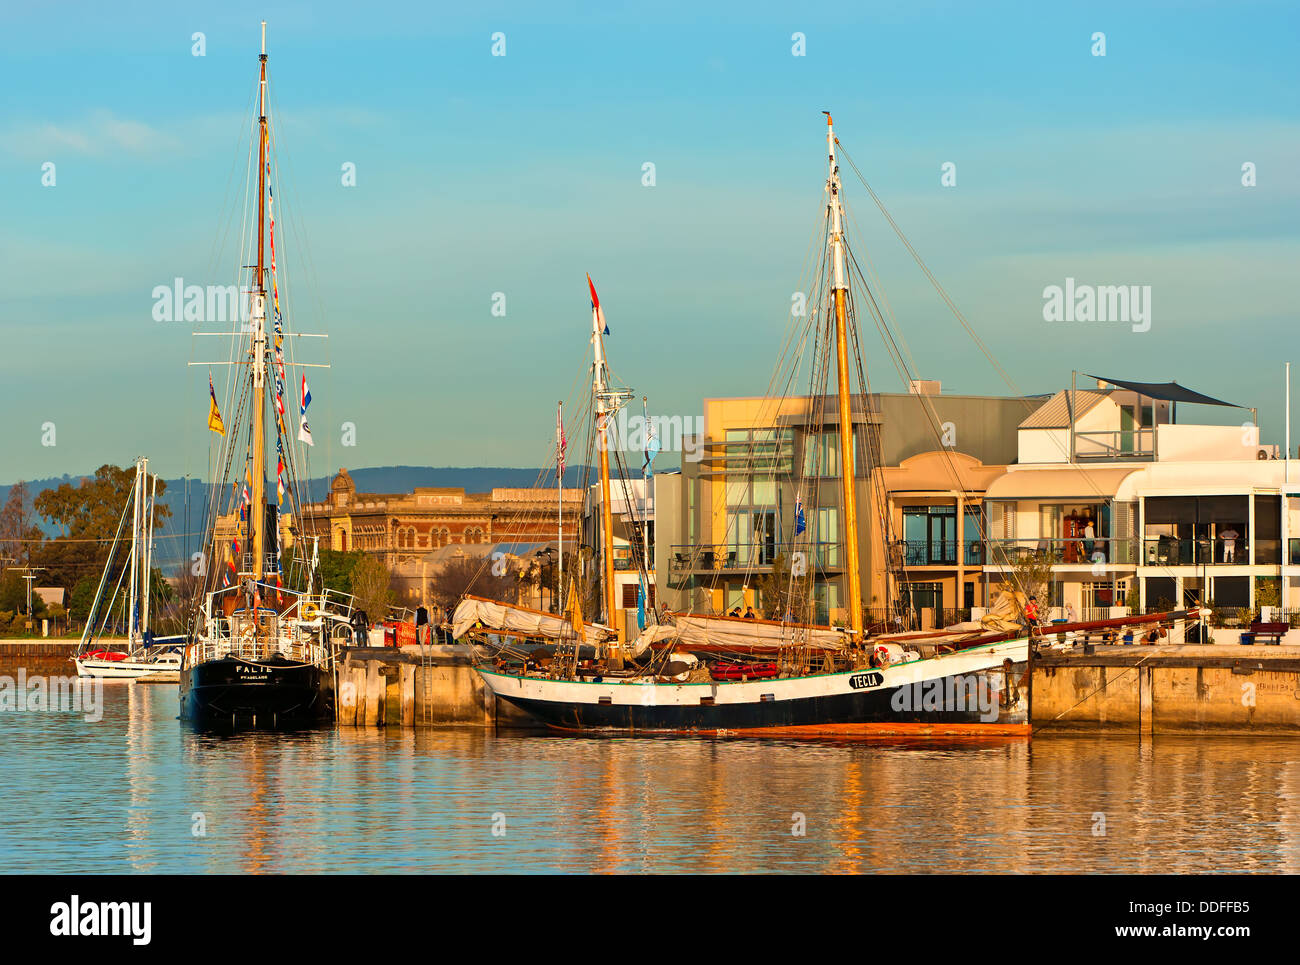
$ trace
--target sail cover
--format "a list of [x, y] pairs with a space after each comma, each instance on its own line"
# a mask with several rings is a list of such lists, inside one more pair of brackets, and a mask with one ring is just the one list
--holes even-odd
[[[453, 637], [460, 638], [478, 623], [489, 630], [500, 630], [557, 640], [562, 638], [573, 639], [574, 629], [568, 617], [545, 613], [532, 609], [467, 595], [458, 605], [452, 617]], [[603, 643], [614, 631], [601, 625], [588, 623], [584, 626], [583, 643], [594, 646]]]
[[636, 640], [637, 647], [673, 639], [684, 648], [702, 648], [748, 650], [755, 648], [772, 648], [803, 646], [825, 650], [837, 650], [844, 646], [847, 638], [844, 631], [836, 628], [728, 617], [714, 617], [692, 614], [680, 614], [675, 617], [676, 625], [649, 626]]

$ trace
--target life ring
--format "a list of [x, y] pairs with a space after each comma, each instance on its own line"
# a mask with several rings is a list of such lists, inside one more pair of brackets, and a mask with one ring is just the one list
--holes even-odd
[[304, 603], [301, 608], [301, 618], [305, 621], [309, 622], [314, 620], [321, 614], [317, 607], [310, 603]]

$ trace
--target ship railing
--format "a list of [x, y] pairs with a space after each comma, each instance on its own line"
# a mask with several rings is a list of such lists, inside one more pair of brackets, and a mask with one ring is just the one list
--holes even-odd
[[217, 617], [207, 621], [207, 633], [186, 648], [186, 665], [227, 657], [259, 661], [279, 656], [292, 662], [320, 664], [326, 662], [331, 649], [319, 642], [314, 634], [293, 621], [281, 622], [273, 611], [259, 612], [256, 622], [239, 614], [229, 617]]

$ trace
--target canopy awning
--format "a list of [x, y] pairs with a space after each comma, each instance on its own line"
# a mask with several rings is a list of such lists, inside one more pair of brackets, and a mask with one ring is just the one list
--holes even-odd
[[1065, 469], [1036, 469], [1010, 470], [991, 483], [985, 493], [985, 501], [1032, 499], [1076, 499], [1085, 500], [1114, 498], [1125, 479], [1140, 469], [1130, 468], [1098, 469], [1080, 467]]
[[1112, 378], [1101, 377], [1086, 373], [1090, 377], [1156, 400], [1210, 405], [1237, 408], [1249, 408], [1213, 398], [1183, 387], [1177, 382], [1150, 383], [1120, 380]]

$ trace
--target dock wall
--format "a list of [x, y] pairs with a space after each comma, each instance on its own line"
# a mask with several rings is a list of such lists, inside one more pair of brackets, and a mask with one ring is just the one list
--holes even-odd
[[1215, 644], [1158, 647], [1128, 646], [1097, 647], [1092, 655], [1074, 651], [1041, 653], [1033, 660], [1032, 721], [1035, 735], [1059, 731], [1110, 731], [1136, 733], [1213, 733], [1217, 735], [1300, 735], [1300, 646], [1224, 646]]
[[338, 722], [345, 725], [407, 727], [465, 725], [491, 726], [496, 724], [496, 700], [473, 668], [470, 647], [455, 645], [435, 645], [422, 648], [411, 646], [400, 648], [346, 648], [341, 652], [337, 671], [336, 712]]

